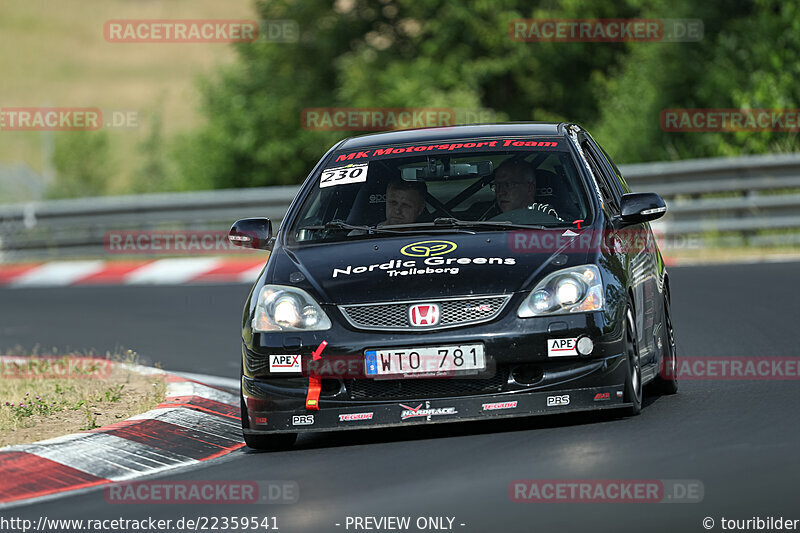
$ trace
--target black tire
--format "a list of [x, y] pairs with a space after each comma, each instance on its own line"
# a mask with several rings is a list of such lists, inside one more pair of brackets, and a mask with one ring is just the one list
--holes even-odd
[[671, 317], [671, 308], [668, 294], [664, 300], [664, 318], [663, 331], [664, 353], [659, 365], [659, 372], [652, 386], [658, 394], [665, 395], [669, 395], [677, 393], [678, 389], [677, 370], [677, 350], [675, 342], [674, 333]]
[[642, 388], [641, 367], [638, 348], [636, 328], [632, 310], [629, 305], [626, 310], [625, 323], [625, 351], [627, 355], [627, 371], [624, 396], [625, 401], [632, 404], [626, 410], [626, 414], [630, 416], [635, 416], [640, 414], [642, 406], [643, 389]]
[[297, 440], [297, 433], [284, 433], [264, 435], [243, 434], [246, 445], [252, 449], [259, 450], [274, 451], [285, 450], [291, 448]]

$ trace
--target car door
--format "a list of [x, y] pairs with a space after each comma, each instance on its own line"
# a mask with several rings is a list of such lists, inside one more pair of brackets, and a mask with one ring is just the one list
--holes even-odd
[[[656, 353], [655, 335], [656, 331], [657, 290], [659, 274], [655, 248], [655, 242], [649, 223], [628, 226], [620, 230], [612, 230], [614, 239], [623, 250], [627, 264], [634, 301], [641, 360], [643, 364], [655, 363]], [[612, 217], [619, 216], [619, 207], [622, 195], [631, 191], [616, 167], [599, 145], [587, 134], [581, 142], [581, 146], [590, 164], [598, 175], [601, 191], [613, 198], [608, 204]]]

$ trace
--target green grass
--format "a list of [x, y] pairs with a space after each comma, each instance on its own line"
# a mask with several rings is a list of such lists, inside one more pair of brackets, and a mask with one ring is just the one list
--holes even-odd
[[[31, 356], [19, 361], [0, 360], [0, 446], [35, 441], [84, 430], [89, 430], [125, 419], [153, 408], [164, 398], [166, 386], [161, 376], [143, 376], [120, 365], [112, 366], [111, 362], [135, 364], [139, 357], [133, 352], [97, 358], [90, 354], [91, 360], [77, 360], [72, 356], [50, 357]], [[85, 358], [88, 354], [75, 354]]]
[[[202, 119], [198, 112], [199, 96], [196, 86], [198, 76], [213, 73], [217, 66], [234, 61], [235, 55], [232, 45], [221, 43], [108, 43], [103, 36], [103, 22], [113, 19], [254, 19], [255, 11], [251, 0], [168, 0], [140, 1], [118, 0], [60, 0], [56, 2], [4, 2], [0, 12], [0, 63], [3, 67], [0, 79], [0, 107], [28, 107], [53, 106], [137, 110], [141, 119], [141, 127], [131, 130], [110, 130], [110, 137], [114, 171], [109, 174], [108, 194], [128, 192], [132, 173], [141, 161], [141, 152], [136, 148], [148, 132], [150, 116], [161, 109], [163, 119], [163, 132], [168, 139], [199, 124]], [[42, 172], [41, 133], [0, 131], [0, 161], [8, 163], [24, 161], [38, 172]], [[54, 136], [72, 134], [68, 132], [54, 132]]]

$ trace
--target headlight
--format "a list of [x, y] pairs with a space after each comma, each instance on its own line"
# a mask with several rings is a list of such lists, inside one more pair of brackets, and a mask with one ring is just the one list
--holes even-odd
[[565, 306], [571, 305], [577, 303], [583, 295], [584, 289], [583, 283], [578, 280], [570, 278], [565, 278], [559, 280], [556, 284], [556, 300], [560, 305]]
[[539, 282], [531, 293], [522, 304], [518, 311], [518, 316], [522, 318], [549, 315], [602, 310], [604, 305], [603, 288], [598, 268], [594, 265], [585, 265], [561, 270], [552, 273]]
[[255, 313], [252, 323], [253, 331], [258, 332], [290, 331], [329, 330], [332, 324], [319, 305], [304, 291], [293, 287], [274, 285], [266, 285], [259, 292]]

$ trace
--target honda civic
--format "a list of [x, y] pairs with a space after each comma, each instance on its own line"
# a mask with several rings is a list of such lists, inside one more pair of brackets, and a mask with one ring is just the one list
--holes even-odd
[[670, 280], [649, 222], [664, 215], [667, 206], [656, 193], [633, 192], [607, 153], [579, 125], [563, 123], [512, 123], [395, 131], [344, 139], [329, 150], [308, 176], [274, 234], [269, 218], [244, 218], [233, 224], [228, 238], [236, 245], [269, 251], [268, 259], [245, 304], [242, 323], [241, 417], [245, 442], [254, 449], [274, 449], [292, 445], [299, 433], [496, 419], [578, 411], [618, 409], [632, 415], [640, 413], [644, 386], [662, 395], [676, 392], [676, 351], [670, 311]]

